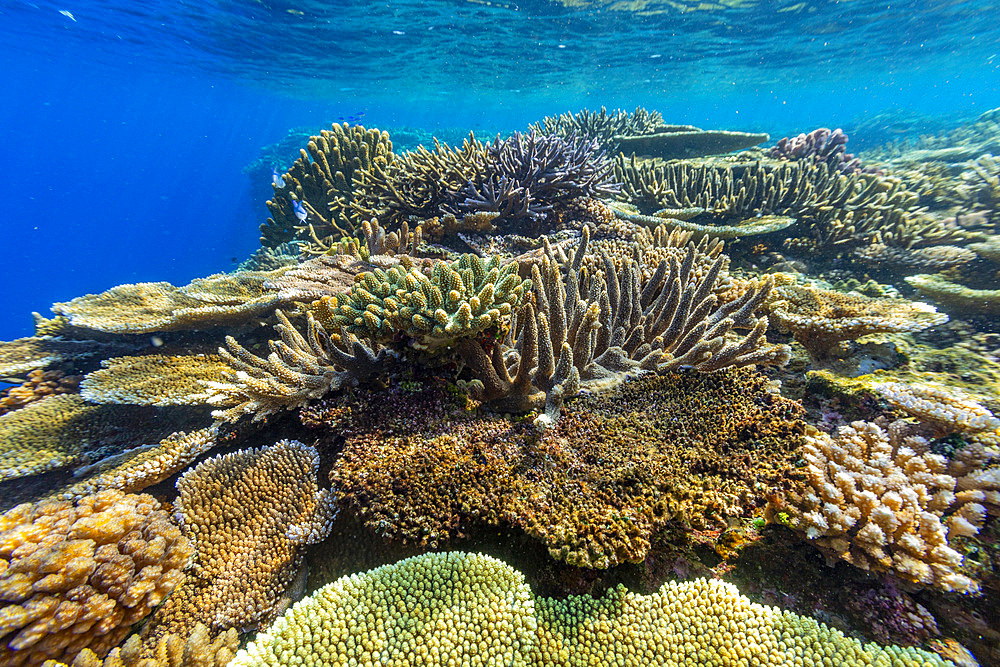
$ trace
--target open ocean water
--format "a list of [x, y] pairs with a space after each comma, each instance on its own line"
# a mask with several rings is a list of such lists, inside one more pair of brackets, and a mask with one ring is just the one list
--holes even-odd
[[[93, 667], [115, 646], [104, 667], [223, 667], [278, 665], [838, 665], [1000, 667], [1000, 5], [993, 1], [789, 0], [384, 0], [378, 3], [310, 0], [0, 0], [0, 242], [5, 276], [0, 306], [0, 664]], [[292, 197], [300, 147], [333, 124], [388, 131], [400, 172], [372, 170], [348, 186], [350, 203], [393, 233], [423, 224], [413, 258], [373, 232], [357, 246], [339, 237], [336, 188]], [[603, 109], [637, 113], [625, 138], [519, 135], [544, 118]], [[128, 283], [173, 283], [234, 271], [253, 255], [252, 269], [164, 293], [195, 313], [113, 292], [117, 312], [88, 301], [50, 322], [52, 305]], [[459, 169], [468, 184], [422, 179], [417, 144], [459, 146], [471, 130], [486, 146]], [[678, 130], [705, 137], [697, 128], [763, 134], [736, 157], [658, 152]], [[598, 154], [644, 134], [659, 138], [647, 161]], [[774, 149], [779, 139], [799, 136], [820, 151]], [[537, 140], [558, 165], [533, 170]], [[726, 246], [655, 232], [661, 223]], [[292, 238], [307, 250], [292, 259], [278, 251]], [[642, 109], [660, 112], [663, 122], [641, 127]], [[187, 642], [188, 657], [168, 662], [162, 656]], [[765, 194], [800, 187], [778, 205]], [[625, 172], [625, 188], [604, 181]]]

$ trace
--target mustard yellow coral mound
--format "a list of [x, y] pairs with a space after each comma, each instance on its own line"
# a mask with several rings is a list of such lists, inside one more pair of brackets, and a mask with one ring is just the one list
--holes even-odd
[[919, 650], [863, 644], [808, 618], [749, 602], [733, 585], [710, 579], [666, 584], [657, 593], [646, 596], [631, 594], [621, 586], [600, 599], [576, 595], [560, 600], [534, 597], [520, 572], [489, 556], [461, 553], [431, 553], [332, 582], [295, 606], [237, 655], [231, 666], [323, 665], [512, 665], [526, 667], [617, 665], [735, 666], [739, 665], [935, 667], [949, 664], [932, 654]]
[[87, 647], [102, 656], [125, 637], [131, 625], [142, 619], [184, 579], [181, 570], [187, 566], [194, 550], [153, 497], [107, 491], [72, 502], [55, 501], [20, 505], [0, 516], [0, 663], [7, 665], [38, 665], [48, 659], [68, 661]]

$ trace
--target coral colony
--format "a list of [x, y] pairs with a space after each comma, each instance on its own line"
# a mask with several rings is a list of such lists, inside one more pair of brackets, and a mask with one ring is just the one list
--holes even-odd
[[1000, 338], [1000, 161], [975, 147], [986, 132], [1000, 138], [1000, 111], [985, 114], [969, 127], [858, 157], [847, 153], [845, 133], [821, 128], [761, 149], [768, 136], [665, 124], [659, 112], [599, 110], [546, 118], [523, 133], [394, 151], [390, 133], [342, 122], [312, 137], [286, 174], [275, 169], [260, 250], [235, 271], [190, 282], [129, 284], [53, 305], [51, 319], [36, 314], [36, 335], [0, 344], [0, 375], [15, 382], [0, 403], [0, 662], [6, 665], [142, 666], [385, 665], [929, 665], [1000, 663], [1000, 526]]

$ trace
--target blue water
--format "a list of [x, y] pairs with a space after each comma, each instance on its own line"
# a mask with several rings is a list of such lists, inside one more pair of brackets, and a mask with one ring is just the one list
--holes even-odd
[[366, 126], [475, 127], [521, 129], [545, 115], [601, 106], [658, 109], [667, 121], [716, 128], [768, 131], [775, 138], [821, 126], [845, 126], [886, 109], [933, 115], [974, 114], [1000, 105], [1000, 31], [992, 2], [762, 2], [692, 3], [530, 2], [183, 2], [28, 2], [5, 0], [0, 5], [0, 166], [0, 221], [6, 282], [0, 293], [0, 340], [31, 334], [31, 310], [46, 312], [51, 303], [125, 282], [165, 280], [177, 283], [232, 267], [257, 247], [257, 227], [268, 215], [242, 168], [293, 127], [326, 128], [336, 117], [363, 113]]

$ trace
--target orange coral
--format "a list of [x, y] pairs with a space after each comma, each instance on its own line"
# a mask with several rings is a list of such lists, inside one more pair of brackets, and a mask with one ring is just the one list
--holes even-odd
[[0, 392], [0, 415], [19, 409], [31, 403], [39, 401], [49, 396], [75, 392], [81, 380], [80, 376], [67, 376], [60, 371], [35, 369], [29, 373], [26, 381], [19, 386], [11, 387]]
[[183, 579], [182, 569], [188, 565], [194, 549], [151, 495], [130, 495], [111, 490], [88, 496], [76, 502], [54, 501], [19, 505], [0, 517], [0, 641], [0, 663], [7, 665], [38, 665], [48, 659], [69, 660], [86, 647], [101, 656], [127, 636], [130, 626], [148, 615]]

